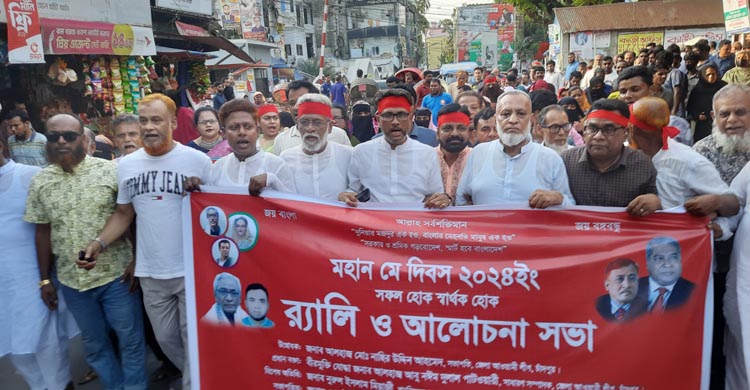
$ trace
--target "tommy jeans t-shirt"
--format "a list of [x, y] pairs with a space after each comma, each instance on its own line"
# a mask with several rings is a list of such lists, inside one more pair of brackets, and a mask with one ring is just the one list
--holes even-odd
[[136, 262], [135, 276], [148, 277], [159, 279], [169, 279], [184, 276], [184, 261], [182, 233], [183, 224], [181, 211], [183, 186], [185, 178], [193, 176], [200, 177], [202, 182], [207, 182], [212, 160], [205, 154], [177, 143], [171, 151], [161, 156], [150, 156], [142, 148], [121, 159], [118, 166], [118, 176], [119, 190], [117, 204], [133, 204], [136, 214], [137, 229]]

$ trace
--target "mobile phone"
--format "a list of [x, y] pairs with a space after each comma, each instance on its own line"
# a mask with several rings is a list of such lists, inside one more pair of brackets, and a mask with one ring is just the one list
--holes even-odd
[[370, 199], [370, 191], [367, 187], [355, 195], [357, 199], [360, 202], [368, 202]]
[[91, 258], [86, 258], [85, 255], [86, 255], [85, 251], [81, 250], [80, 252], [79, 250], [78, 259], [80, 260], [84, 260], [88, 262], [91, 262], [95, 259]]

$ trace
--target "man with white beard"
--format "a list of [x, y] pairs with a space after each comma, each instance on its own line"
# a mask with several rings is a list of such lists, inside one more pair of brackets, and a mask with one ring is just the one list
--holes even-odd
[[554, 151], [531, 141], [531, 98], [524, 92], [515, 90], [505, 92], [497, 102], [496, 116], [497, 128], [500, 135], [500, 140], [477, 145], [470, 156], [458, 187], [456, 205], [483, 204], [494, 204], [506, 202], [527, 202], [531, 208], [545, 208], [558, 205], [575, 205], [569, 187], [567, 174], [561, 157]]
[[564, 151], [573, 148], [567, 142], [568, 136], [571, 126], [564, 108], [556, 104], [543, 108], [539, 115], [538, 123], [544, 135], [544, 139], [542, 145], [551, 149], [560, 154]]
[[[714, 119], [712, 134], [696, 143], [692, 148], [712, 162], [722, 179], [738, 194], [747, 194], [747, 188], [740, 185], [746, 174], [732, 182], [750, 159], [750, 100], [750, 86], [742, 84], [730, 84], [720, 90], [714, 95], [712, 115]], [[747, 388], [748, 384], [744, 371], [736, 369], [745, 365], [741, 352], [741, 339], [739, 317], [737, 302], [737, 274], [731, 269], [737, 267], [736, 263], [730, 267], [730, 257], [735, 255], [732, 250], [732, 241], [715, 242], [714, 248], [715, 270], [715, 283], [714, 350], [712, 356], [712, 376], [721, 374], [723, 368], [727, 367], [726, 388]], [[733, 251], [746, 257], [747, 248]], [[746, 237], [741, 237], [736, 244], [742, 247]], [[724, 332], [724, 314], [728, 325], [727, 332]], [[726, 364], [722, 358], [722, 352], [726, 352]], [[727, 337], [722, 344], [722, 336]], [[742, 198], [739, 204], [744, 205]], [[727, 280], [729, 272], [731, 279]]]
[[328, 135], [333, 125], [332, 104], [329, 98], [321, 94], [309, 93], [303, 95], [298, 99], [296, 107], [297, 113], [297, 128], [302, 136], [302, 144], [283, 151], [280, 156], [286, 163], [293, 173], [294, 180], [298, 194], [332, 200], [337, 200], [339, 193], [346, 191], [348, 186], [347, 171], [353, 148], [341, 144], [328, 142]]

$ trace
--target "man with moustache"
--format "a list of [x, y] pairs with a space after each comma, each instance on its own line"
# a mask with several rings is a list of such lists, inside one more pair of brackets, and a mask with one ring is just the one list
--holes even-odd
[[637, 317], [646, 312], [647, 304], [646, 300], [638, 296], [639, 288], [639, 277], [638, 279], [639, 268], [636, 262], [630, 259], [622, 258], [614, 260], [607, 264], [605, 271], [606, 278], [604, 282], [605, 289], [608, 293], [599, 297], [596, 302], [596, 308], [598, 312], [605, 320], [616, 322], [627, 321]]
[[438, 128], [437, 132], [440, 145], [436, 147], [442, 180], [446, 193], [453, 199], [455, 199], [457, 187], [464, 169], [464, 167], [472, 149], [468, 147], [470, 139], [471, 125], [471, 120], [469, 112], [466, 107], [455, 103], [451, 103], [440, 110], [438, 114]]
[[368, 191], [372, 202], [422, 202], [426, 208], [445, 208], [453, 202], [450, 196], [444, 193], [436, 154], [434, 149], [409, 137], [409, 133], [413, 126], [414, 98], [407, 90], [395, 88], [380, 92], [376, 97], [377, 116], [383, 136], [368, 142], [357, 145], [353, 151], [347, 174], [348, 180], [348, 190], [339, 194], [338, 199], [355, 208], [358, 203], [357, 195]]
[[558, 205], [575, 205], [568, 186], [568, 179], [563, 162], [559, 155], [552, 150], [531, 141], [531, 100], [526, 93], [519, 91], [510, 91], [503, 94], [497, 102], [497, 125], [500, 135], [499, 141], [488, 142], [476, 146], [470, 156], [458, 187], [456, 205], [474, 205], [495, 204], [506, 202], [527, 202], [531, 208], [545, 208]]
[[619, 100], [602, 100], [594, 103], [587, 118], [584, 128], [584, 145], [561, 153], [568, 175], [570, 188], [577, 205], [583, 205], [613, 207], [625, 207], [633, 215], [648, 215], [661, 208], [659, 199], [656, 194], [656, 171], [650, 159], [642, 153], [623, 145], [629, 134], [629, 120], [630, 114], [627, 104]]
[[242, 324], [249, 327], [262, 328], [272, 328], [274, 325], [273, 321], [268, 318], [267, 315], [269, 308], [269, 296], [267, 288], [259, 283], [252, 283], [247, 286], [245, 291], [246, 295], [245, 301], [248, 314], [246, 318], [242, 320]]
[[[82, 333], [87, 362], [97, 373], [106, 389], [146, 389], [148, 385], [145, 370], [146, 353], [140, 304], [140, 294], [129, 290], [130, 284], [122, 282], [132, 280], [132, 246], [128, 240], [121, 238], [123, 231], [105, 243], [95, 235], [115, 213], [117, 191], [117, 167], [114, 162], [91, 157], [86, 154], [82, 120], [73, 114], [58, 114], [49, 118], [46, 124], [48, 132], [47, 154], [50, 164], [32, 180], [24, 220], [36, 224], [36, 239], [37, 259], [39, 264], [41, 297], [51, 310], [57, 306], [57, 290], [51, 281], [52, 267], [56, 267], [61, 292]], [[77, 252], [88, 245], [108, 250], [96, 259], [86, 255], [83, 260]], [[120, 350], [116, 353], [108, 335], [108, 328], [116, 332]]]
[[137, 224], [135, 273], [142, 287], [144, 304], [159, 345], [172, 362], [182, 369], [183, 389], [190, 389], [189, 362], [187, 356], [187, 324], [186, 317], [182, 228], [187, 222], [182, 219], [183, 180], [194, 175], [207, 181], [211, 167], [210, 158], [205, 154], [173, 141], [172, 134], [177, 125], [176, 113], [177, 108], [173, 101], [164, 94], [149, 94], [140, 101], [138, 113], [143, 147], [121, 159], [118, 166], [119, 192], [117, 198], [117, 208], [94, 242], [86, 246], [86, 257], [96, 259], [106, 248], [126, 231], [135, 218]]
[[[438, 145], [438, 142], [436, 132], [428, 127], [432, 117], [428, 118], [428, 124], [426, 127], [418, 124], [416, 120], [416, 110], [415, 112], [415, 120], [412, 124], [411, 130], [408, 133], [409, 138], [413, 139], [421, 143], [434, 147]], [[412, 98], [416, 100], [417, 95], [412, 87], [403, 84], [395, 87], [394, 89], [399, 89], [407, 92]], [[381, 131], [371, 138], [377, 138], [382, 137], [384, 133]]]
[[491, 75], [486, 77], [484, 81], [484, 85], [480, 95], [486, 100], [489, 100], [489, 106], [494, 109], [496, 105], [497, 98], [504, 92], [503, 88], [500, 85], [499, 80], [496, 75]]
[[240, 306], [241, 284], [240, 280], [235, 276], [229, 273], [223, 272], [214, 277], [213, 287], [215, 302], [208, 311], [202, 318], [201, 321], [215, 325], [234, 326], [245, 321], [248, 315]]
[[[692, 148], [712, 163], [725, 183], [732, 184], [733, 189], [737, 186], [733, 181], [750, 160], [750, 111], [750, 86], [742, 84], [729, 84], [714, 94], [712, 115], [714, 122], [712, 134], [697, 142]], [[733, 255], [734, 238], [726, 241], [718, 241], [714, 243], [714, 258], [716, 266], [714, 270], [715, 289], [714, 336], [713, 340], [714, 350], [712, 354], [712, 382], [721, 381], [725, 367], [736, 367], [743, 360], [737, 357], [737, 346], [741, 344], [737, 300], [736, 264], [730, 267], [730, 260]], [[732, 370], [727, 383], [732, 385], [726, 388], [743, 388], [737, 381], [737, 370]], [[727, 357], [725, 363], [724, 358], [725, 351]], [[743, 188], [739, 193], [745, 193]], [[730, 282], [729, 275], [733, 275]]]
[[[309, 93], [319, 93], [319, 90], [309, 80], [296, 80], [289, 83], [286, 88], [287, 102], [287, 108], [296, 122], [296, 112], [295, 107], [298, 99], [303, 95]], [[274, 141], [273, 154], [278, 156], [285, 150], [296, 146], [302, 144], [302, 136], [296, 125], [291, 127], [288, 131], [284, 131], [279, 134]], [[333, 125], [329, 133], [329, 141], [344, 145], [351, 146], [351, 142], [347, 131]]]
[[331, 102], [327, 97], [317, 94], [305, 94], [300, 97], [297, 104], [298, 118], [298, 127], [302, 135], [303, 144], [286, 150], [280, 155], [292, 172], [297, 193], [308, 196], [337, 201], [339, 193], [346, 191], [348, 187], [347, 170], [352, 154], [352, 148], [347, 146], [328, 142], [328, 135], [332, 125]]
[[126, 113], [127, 114], [121, 114], [115, 117], [112, 123], [112, 127], [114, 136], [114, 142], [119, 155], [116, 159], [117, 162], [123, 157], [134, 152], [142, 147], [142, 143], [140, 137], [140, 128], [138, 116]]

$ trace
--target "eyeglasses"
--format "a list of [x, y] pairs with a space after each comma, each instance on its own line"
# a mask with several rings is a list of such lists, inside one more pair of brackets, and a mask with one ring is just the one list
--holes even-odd
[[410, 114], [411, 113], [402, 111], [403, 112], [393, 113], [391, 112], [387, 113], [383, 113], [379, 114], [380, 119], [384, 121], [391, 121], [395, 118], [399, 118], [397, 119], [401, 121], [408, 119], [408, 118]]
[[570, 131], [571, 125], [571, 124], [567, 123], [569, 124], [559, 125], [548, 125], [550, 126], [541, 125], [541, 127], [548, 130], [552, 134], [557, 134], [561, 131], [565, 132], [566, 133]]
[[209, 125], [213, 125], [218, 123], [218, 121], [214, 119], [210, 120], [204, 120], [198, 121], [198, 125], [204, 125], [202, 126]]
[[219, 296], [226, 296], [228, 295], [232, 297], [236, 298], [240, 296], [240, 292], [236, 290], [230, 290], [223, 288], [216, 290]]
[[323, 120], [319, 119], [299, 119], [297, 122], [298, 127], [305, 127], [312, 126], [316, 128], [319, 128], [327, 124], [327, 122]]
[[78, 137], [82, 135], [81, 133], [73, 131], [67, 131], [65, 132], [52, 132], [48, 133], [46, 138], [50, 142], [55, 143], [59, 142], [61, 137], [67, 142], [71, 142], [75, 141]]
[[608, 137], [613, 135], [619, 130], [625, 128], [620, 126], [611, 126], [611, 125], [603, 127], [597, 127], [589, 125], [585, 125], [584, 128], [584, 135], [594, 135], [601, 131], [603, 135], [608, 136]]
[[333, 119], [336, 120], [343, 120], [346, 119], [342, 116], [334, 116]]

